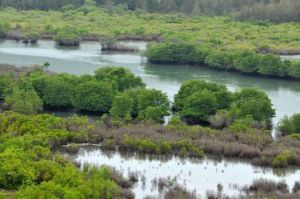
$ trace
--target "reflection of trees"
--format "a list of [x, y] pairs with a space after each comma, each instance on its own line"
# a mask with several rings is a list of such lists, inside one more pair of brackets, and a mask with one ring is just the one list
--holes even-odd
[[189, 79], [202, 79], [210, 81], [221, 84], [232, 85], [238, 87], [256, 87], [268, 91], [276, 91], [285, 89], [293, 91], [300, 92], [300, 82], [288, 80], [273, 79], [267, 78], [250, 76], [232, 72], [220, 71], [209, 69], [205, 67], [197, 66], [175, 65], [165, 65], [145, 64], [144, 70], [146, 74], [158, 76], [161, 80], [178, 81], [183, 81]]

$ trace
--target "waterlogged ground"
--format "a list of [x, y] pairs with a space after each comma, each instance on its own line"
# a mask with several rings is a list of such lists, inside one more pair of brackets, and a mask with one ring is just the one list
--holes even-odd
[[160, 178], [168, 178], [172, 181], [177, 183], [191, 191], [195, 190], [199, 198], [205, 198], [207, 190], [217, 190], [217, 185], [219, 184], [223, 185], [224, 193], [231, 195], [239, 195], [239, 190], [242, 186], [251, 184], [253, 180], [261, 178], [278, 181], [285, 181], [291, 189], [295, 182], [300, 180], [300, 171], [292, 169], [284, 170], [274, 170], [270, 168], [262, 168], [253, 166], [247, 163], [234, 160], [227, 160], [197, 159], [184, 159], [177, 157], [164, 157], [141, 155], [130, 153], [124, 153], [108, 151], [102, 151], [98, 146], [84, 146], [80, 148], [79, 153], [72, 157], [80, 164], [81, 168], [86, 164], [97, 166], [107, 165], [113, 167], [122, 172], [125, 177], [131, 172], [138, 172], [139, 176], [139, 182], [134, 186], [133, 191], [137, 199], [141, 199], [147, 196], [161, 196], [157, 184], [154, 183]]
[[[178, 90], [182, 81], [190, 79], [201, 79], [225, 85], [231, 90], [235, 90], [244, 87], [256, 87], [266, 92], [272, 100], [277, 114], [273, 121], [275, 123], [286, 114], [290, 115], [296, 112], [300, 112], [300, 82], [252, 77], [229, 72], [209, 70], [209, 69], [198, 67], [166, 65], [152, 65], [146, 63], [146, 59], [136, 53], [132, 54], [116, 52], [105, 53], [101, 53], [101, 44], [94, 42], [83, 42], [80, 47], [76, 48], [64, 47], [57, 47], [53, 41], [39, 41], [37, 45], [27, 45], [20, 42], [6, 40], [0, 42], [0, 63], [5, 63], [20, 66], [25, 66], [38, 64], [42, 64], [47, 61], [51, 64], [50, 70], [58, 72], [64, 72], [78, 75], [92, 73], [99, 67], [110, 65], [127, 67], [135, 74], [141, 76], [148, 86], [148, 87], [160, 89], [167, 93], [171, 100]], [[139, 47], [142, 50], [146, 48], [146, 42], [123, 42], [123, 44]], [[299, 56], [291, 56], [295, 59], [300, 59]]]

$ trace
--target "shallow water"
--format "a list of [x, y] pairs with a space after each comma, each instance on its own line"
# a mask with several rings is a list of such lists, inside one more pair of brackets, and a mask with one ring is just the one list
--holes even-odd
[[[115, 52], [113, 53], [102, 53], [100, 44], [95, 42], [83, 42], [78, 48], [62, 47], [56, 46], [54, 42], [44, 40], [40, 41], [35, 45], [28, 45], [10, 40], [0, 41], [0, 63], [5, 63], [20, 66], [25, 66], [37, 64], [42, 64], [47, 61], [51, 64], [49, 69], [58, 72], [64, 72], [78, 75], [85, 74], [92, 74], [97, 68], [109, 65], [128, 67], [135, 74], [141, 76], [146, 83], [148, 87], [159, 89], [167, 93], [171, 100], [175, 93], [176, 95], [182, 81], [190, 79], [201, 79], [225, 85], [231, 90], [235, 90], [244, 87], [256, 87], [266, 92], [272, 100], [277, 113], [274, 119], [275, 124], [284, 114], [290, 115], [296, 112], [300, 112], [300, 82], [252, 77], [230, 72], [216, 71], [200, 67], [196, 67], [177, 65], [154, 65], [146, 63], [146, 59], [138, 54], [127, 54]], [[146, 48], [146, 42], [121, 42], [125, 44], [138, 47], [142, 50]], [[296, 59], [300, 57], [292, 56]]]
[[[129, 172], [139, 172], [139, 182], [134, 186], [133, 191], [135, 194], [137, 199], [141, 199], [147, 196], [159, 196], [160, 194], [157, 187], [152, 183], [154, 179], [165, 178], [175, 179], [178, 184], [185, 187], [191, 191], [195, 190], [199, 198], [205, 198], [207, 189], [217, 191], [217, 185], [222, 184], [224, 188], [224, 193], [231, 195], [239, 195], [239, 188], [242, 186], [251, 184], [253, 180], [261, 178], [278, 181], [285, 181], [291, 189], [295, 182], [300, 180], [300, 171], [292, 169], [284, 170], [274, 170], [270, 168], [262, 168], [253, 166], [247, 163], [234, 160], [214, 160], [206, 158], [202, 160], [198, 159], [184, 159], [177, 157], [168, 157], [170, 158], [155, 156], [139, 155], [131, 153], [124, 153], [108, 151], [102, 151], [99, 147], [93, 146], [85, 146], [80, 148], [79, 153], [74, 157], [77, 162], [80, 163], [81, 167], [85, 164], [96, 166], [101, 166], [105, 165], [113, 167], [122, 172], [125, 177], [127, 176]], [[141, 181], [141, 177], [145, 179], [145, 184]]]

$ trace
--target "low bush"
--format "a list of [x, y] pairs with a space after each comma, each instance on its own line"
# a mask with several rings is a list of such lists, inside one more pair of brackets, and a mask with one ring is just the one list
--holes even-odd
[[59, 29], [54, 38], [58, 45], [65, 46], [79, 46], [80, 44], [81, 37], [80, 36], [77, 29], [73, 27], [68, 26], [62, 27], [64, 28]]
[[[276, 127], [278, 132], [282, 135], [284, 136], [289, 135], [293, 136], [296, 140], [298, 138], [297, 133], [299, 136], [300, 132], [300, 114], [295, 114], [291, 116], [290, 117], [286, 116], [280, 120]], [[293, 134], [295, 135], [292, 135]]]
[[283, 151], [273, 159], [272, 164], [275, 167], [287, 167], [289, 165], [293, 164], [295, 159], [295, 155], [292, 151], [288, 150], [285, 150]]

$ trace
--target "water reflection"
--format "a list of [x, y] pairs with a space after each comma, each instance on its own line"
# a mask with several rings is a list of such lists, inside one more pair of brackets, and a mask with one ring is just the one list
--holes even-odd
[[[97, 69], [104, 66], [110, 65], [126, 67], [144, 80], [148, 87], [159, 89], [167, 93], [171, 101], [178, 90], [182, 81], [190, 79], [201, 79], [226, 85], [231, 91], [244, 87], [255, 87], [264, 91], [268, 94], [272, 101], [276, 110], [276, 116], [274, 120], [275, 123], [286, 114], [290, 115], [296, 112], [300, 112], [300, 82], [272, 79], [252, 77], [230, 72], [216, 71], [201, 67], [174, 65], [154, 65], [146, 63], [146, 59], [138, 54], [134, 53], [106, 52], [102, 53], [100, 44], [96, 42], [84, 42], [77, 48], [73, 48], [56, 46], [54, 41], [41, 40], [35, 45], [26, 45], [20, 42], [6, 40], [0, 42], [0, 57], [1, 63], [5, 63], [20, 66], [24, 66], [40, 64], [47, 62], [51, 63], [49, 69], [56, 72], [64, 72], [77, 75], [88, 74], [92, 74]], [[146, 48], [146, 42], [123, 42], [123, 44], [136, 46], [142, 50]]]
[[238, 187], [251, 184], [253, 180], [261, 178], [278, 181], [285, 181], [291, 188], [298, 179], [299, 181], [300, 172], [294, 168], [292, 168], [285, 170], [274, 170], [270, 168], [264, 168], [253, 166], [247, 163], [234, 159], [217, 159], [207, 158], [203, 159], [189, 158], [182, 158], [170, 156], [143, 155], [135, 153], [124, 153], [102, 150], [98, 147], [94, 146], [85, 146], [80, 148], [79, 154], [74, 157], [76, 161], [80, 163], [82, 168], [84, 164], [88, 164], [96, 166], [108, 165], [113, 167], [122, 172], [124, 176], [128, 176], [129, 173], [136, 172], [139, 174], [139, 182], [134, 186], [133, 190], [138, 198], [143, 198], [148, 195], [154, 195], [159, 196], [159, 191], [157, 186], [153, 186], [153, 182], [161, 178], [175, 179], [181, 185], [187, 187], [188, 190], [196, 190], [197, 195], [198, 194], [204, 197], [207, 190], [215, 190], [218, 184], [222, 184], [224, 187], [224, 193], [231, 195], [238, 195], [239, 193]]

